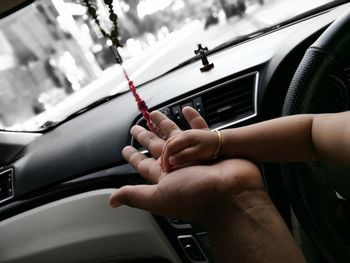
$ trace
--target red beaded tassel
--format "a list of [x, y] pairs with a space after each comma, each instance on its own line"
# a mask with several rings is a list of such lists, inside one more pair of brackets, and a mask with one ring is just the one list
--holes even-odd
[[121, 66], [125, 77], [128, 82], [128, 84], [129, 88], [133, 95], [137, 104], [139, 110], [143, 115], [143, 116], [147, 123], [147, 125], [150, 131], [158, 135], [159, 131], [159, 129], [150, 119], [150, 114], [148, 110], [148, 107], [145, 101], [141, 99], [137, 92], [133, 82], [129, 77], [125, 69], [122, 64], [120, 64]]
[[109, 19], [113, 22], [113, 27], [109, 35], [101, 26], [100, 20], [98, 18], [96, 9], [93, 4], [91, 4], [89, 0], [83, 0], [87, 8], [87, 12], [94, 20], [96, 24], [99, 28], [103, 36], [110, 39], [113, 44], [111, 47], [112, 51], [115, 55], [116, 61], [122, 68], [125, 77], [128, 82], [129, 88], [133, 95], [137, 103], [138, 109], [142, 113], [144, 118], [147, 122], [147, 127], [148, 125], [149, 130], [158, 135], [159, 130], [157, 126], [150, 120], [150, 114], [147, 106], [145, 102], [140, 97], [137, 93], [135, 87], [133, 83], [130, 79], [125, 69], [122, 64], [123, 60], [119, 53], [117, 48], [122, 46], [118, 38], [119, 33], [118, 22], [118, 15], [114, 12], [113, 5], [113, 0], [104, 0], [104, 2], [108, 7], [109, 11]]

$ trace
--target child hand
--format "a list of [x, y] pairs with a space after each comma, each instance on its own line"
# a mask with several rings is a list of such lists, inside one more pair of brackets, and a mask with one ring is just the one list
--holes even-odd
[[211, 131], [203, 130], [193, 129], [179, 133], [167, 140], [162, 152], [162, 169], [166, 172], [170, 172], [174, 167], [178, 166], [180, 167], [202, 161], [210, 160], [216, 157], [219, 153], [221, 145], [221, 138], [219, 133]]

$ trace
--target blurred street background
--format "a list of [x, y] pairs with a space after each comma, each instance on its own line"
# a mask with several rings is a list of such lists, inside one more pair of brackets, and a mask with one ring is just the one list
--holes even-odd
[[[116, 63], [110, 48], [110, 41], [104, 38], [94, 22], [86, 13], [86, 8], [80, 0], [37, 0], [34, 4], [0, 21], [0, 129], [33, 130], [60, 112], [68, 111], [73, 112], [102, 97], [124, 90], [126, 86], [120, 67]], [[137, 86], [160, 75], [193, 56], [198, 43], [211, 49], [235, 37], [248, 34], [274, 24], [331, 1], [322, 0], [151, 0], [114, 0], [113, 4], [120, 21], [120, 39], [124, 46], [119, 50], [124, 60], [125, 67]], [[97, 9], [99, 18], [104, 29], [110, 30], [107, 8], [98, 0], [90, 0]]]

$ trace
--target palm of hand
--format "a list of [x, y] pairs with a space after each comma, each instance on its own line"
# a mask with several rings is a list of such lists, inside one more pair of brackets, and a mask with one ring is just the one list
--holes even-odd
[[[243, 191], [252, 190], [261, 190], [263, 186], [259, 170], [250, 162], [243, 160], [227, 160], [208, 165], [199, 165], [181, 168], [174, 171], [168, 174], [162, 172], [160, 164], [160, 157], [157, 161], [152, 158], [146, 158], [139, 162], [136, 167], [141, 174], [146, 178], [152, 181], [154, 185], [132, 186], [127, 186], [122, 188], [115, 192], [111, 199], [116, 200], [122, 203], [143, 209], [159, 215], [190, 220], [206, 224], [215, 219], [210, 216], [213, 216], [221, 212], [214, 210], [225, 210], [225, 206], [232, 206], [228, 202]], [[127, 158], [132, 155], [133, 149], [129, 148], [124, 153]]]
[[[131, 130], [132, 135], [143, 145], [148, 149], [157, 160], [153, 158], [148, 158], [132, 147], [128, 147], [124, 148], [123, 153], [124, 158], [145, 178], [154, 183], [153, 185], [147, 185], [125, 186], [115, 191], [110, 198], [110, 203], [113, 208], [121, 204], [125, 204], [149, 211], [159, 215], [196, 221], [205, 224], [211, 221], [218, 213], [225, 214], [226, 207], [232, 207], [232, 203], [239, 194], [245, 191], [263, 190], [263, 185], [259, 171], [255, 165], [248, 161], [242, 160], [226, 160], [211, 164], [205, 165], [197, 165], [180, 168], [168, 174], [163, 173], [161, 167], [161, 151], [166, 142], [153, 134], [140, 127]], [[163, 134], [167, 139], [180, 132], [176, 125], [159, 112], [152, 114], [153, 120], [160, 127]], [[192, 128], [207, 129], [207, 125], [200, 115], [193, 110], [188, 109], [183, 113]]]

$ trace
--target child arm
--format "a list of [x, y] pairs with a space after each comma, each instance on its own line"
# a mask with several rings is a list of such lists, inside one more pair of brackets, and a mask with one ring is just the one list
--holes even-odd
[[199, 130], [191, 130], [179, 134], [168, 141], [163, 150], [163, 163], [170, 165], [184, 165], [192, 162], [208, 160], [214, 156], [217, 149], [220, 148], [219, 156], [223, 158], [244, 158], [268, 162], [283, 161], [306, 161], [319, 159], [330, 162], [350, 162], [350, 112], [344, 112], [342, 113], [312, 115], [314, 114], [306, 114], [283, 117], [239, 128], [223, 130], [221, 132], [221, 140], [218, 140], [218, 135], [214, 132]]

